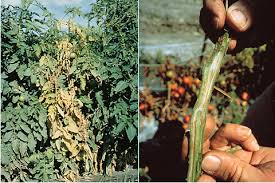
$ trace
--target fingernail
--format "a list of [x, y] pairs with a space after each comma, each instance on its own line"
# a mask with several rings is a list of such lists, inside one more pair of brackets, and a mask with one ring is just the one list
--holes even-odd
[[258, 151], [260, 147], [259, 146], [259, 145], [256, 140], [253, 140], [250, 145], [252, 149], [252, 150], [257, 151]]
[[215, 156], [208, 155], [210, 156], [207, 156], [203, 159], [202, 164], [202, 169], [206, 172], [210, 174], [211, 174], [219, 169], [221, 163], [220, 159]]
[[240, 136], [244, 136], [242, 137], [246, 138], [250, 136], [252, 132], [251, 133], [251, 129], [248, 129], [250, 128], [243, 126], [241, 126], [237, 128], [237, 132]]
[[245, 14], [238, 9], [233, 9], [235, 10], [231, 10], [230, 15], [231, 15], [234, 22], [239, 28], [241, 28], [245, 27], [247, 22], [247, 18], [246, 18]]

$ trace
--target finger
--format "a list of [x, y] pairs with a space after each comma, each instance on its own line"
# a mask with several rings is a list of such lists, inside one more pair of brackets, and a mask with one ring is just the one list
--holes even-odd
[[209, 151], [210, 147], [210, 140], [209, 139], [205, 141], [203, 145], [203, 154], [204, 154]]
[[181, 151], [182, 160], [187, 160], [188, 152], [189, 147], [188, 146], [188, 139], [185, 135], [182, 143], [182, 153]]
[[263, 164], [258, 165], [257, 168], [259, 168], [265, 175], [265, 179], [262, 180], [262, 182], [275, 182], [275, 161], [271, 161], [267, 162]]
[[249, 128], [241, 125], [228, 123], [220, 128], [211, 140], [211, 144], [210, 145], [211, 149], [218, 149], [229, 145], [233, 143], [240, 145], [246, 150], [251, 151], [255, 151], [259, 150], [259, 146], [257, 141]]
[[203, 3], [203, 8], [205, 9], [206, 15], [204, 16], [208, 16], [210, 18], [210, 22], [209, 20], [208, 24], [210, 23], [213, 27], [213, 29], [215, 29], [219, 30], [223, 28], [225, 23], [226, 14], [224, 4], [222, 0], [204, 0]]
[[[259, 151], [253, 153], [253, 156], [250, 162], [250, 164], [255, 165], [262, 164], [266, 163], [270, 161], [275, 161], [275, 148], [265, 147], [261, 147]], [[261, 157], [263, 158], [258, 158]]]
[[241, 160], [247, 163], [249, 163], [251, 160], [253, 153], [254, 152], [251, 152], [243, 150], [239, 150], [234, 153], [233, 154]]
[[204, 133], [204, 141], [205, 141], [211, 138], [214, 133], [216, 130], [216, 122], [215, 118], [211, 115], [207, 115], [206, 123]]
[[215, 21], [213, 21], [213, 17], [210, 12], [206, 8], [202, 8], [200, 12], [200, 24], [206, 35], [212, 42], [216, 42], [218, 39], [221, 34], [222, 36], [222, 30], [220, 30], [218, 25], [217, 25]]
[[225, 181], [243, 181], [241, 182], [248, 181], [259, 181], [264, 180], [265, 176], [263, 172], [262, 171], [243, 161], [238, 158], [232, 154], [220, 151], [209, 151], [204, 157], [202, 163], [202, 169], [209, 175], [222, 180]]
[[231, 53], [232, 53], [235, 48], [236, 48], [237, 44], [237, 39], [235, 37], [231, 37], [231, 39], [229, 43], [228, 52]]
[[198, 182], [216, 182], [216, 180], [212, 177], [206, 174], [204, 174], [200, 176], [198, 180]]
[[239, 0], [231, 5], [228, 9], [226, 17], [226, 22], [229, 26], [231, 28], [235, 31], [238, 32], [243, 32], [249, 29], [251, 26], [253, 22], [253, 10], [252, 6], [249, 2], [248, 0]]

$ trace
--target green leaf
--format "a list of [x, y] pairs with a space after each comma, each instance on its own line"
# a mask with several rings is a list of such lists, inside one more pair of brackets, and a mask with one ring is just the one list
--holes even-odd
[[27, 143], [25, 142], [20, 141], [19, 148], [21, 156], [24, 157], [24, 156], [27, 151]]
[[42, 140], [42, 136], [38, 133], [34, 131], [33, 132], [34, 137], [36, 137], [38, 141], [41, 141]]
[[96, 137], [96, 140], [97, 142], [101, 140], [103, 136], [101, 133], [98, 133]]
[[116, 128], [114, 133], [118, 135], [121, 131], [125, 128], [126, 124], [122, 122], [120, 122]]
[[7, 72], [10, 73], [17, 69], [18, 65], [19, 67], [19, 62], [17, 62], [15, 63], [9, 64], [7, 67]]
[[104, 105], [102, 97], [102, 91], [98, 92], [96, 94], [96, 99], [100, 106], [103, 107]]
[[30, 133], [28, 136], [28, 140], [29, 138], [28, 142], [28, 146], [30, 151], [33, 152], [35, 150], [36, 144], [37, 143], [32, 134]]
[[12, 148], [15, 154], [19, 154], [19, 141], [20, 140], [16, 139], [12, 141]]
[[16, 104], [18, 101], [19, 97], [17, 96], [13, 96], [12, 99], [12, 103]]
[[115, 88], [114, 89], [115, 92], [119, 92], [127, 88], [128, 87], [128, 83], [124, 81], [119, 81]]
[[20, 123], [19, 125], [23, 131], [24, 130], [28, 135], [31, 131], [32, 130], [28, 127], [29, 126], [23, 123]]
[[58, 138], [55, 142], [56, 147], [60, 152], [61, 146], [61, 140], [59, 139]]
[[47, 115], [42, 111], [40, 111], [39, 116], [39, 125], [42, 127], [44, 127], [47, 119]]
[[17, 135], [17, 137], [23, 141], [28, 142], [28, 139], [26, 135], [20, 131]]
[[41, 51], [41, 49], [39, 45], [35, 45], [33, 46], [35, 53], [35, 55], [38, 57], [40, 57]]
[[31, 82], [32, 84], [36, 84], [37, 80], [37, 76], [34, 74], [32, 74], [31, 77]]
[[5, 171], [5, 170], [2, 166], [1, 171], [1, 175], [3, 175], [8, 182], [11, 182], [11, 177], [10, 179], [11, 175], [9, 171]]
[[41, 131], [40, 131], [42, 136], [45, 138], [47, 138], [48, 134], [47, 136], [47, 128], [45, 127], [43, 127]]
[[24, 73], [25, 76], [31, 76], [31, 69], [29, 68], [27, 68]]
[[11, 138], [13, 134], [13, 131], [8, 131], [10, 132], [5, 133], [3, 137], [2, 138], [2, 142], [4, 142], [4, 143], [9, 141]]
[[137, 133], [137, 131], [135, 127], [131, 124], [129, 124], [127, 129], [126, 130], [127, 136], [130, 142], [133, 140]]
[[92, 104], [92, 101], [89, 97], [85, 96], [81, 96], [79, 99], [82, 103], [87, 104]]
[[93, 150], [96, 151], [98, 147], [97, 146], [94, 141], [95, 140], [89, 139], [88, 140], [88, 144], [89, 142], [90, 148], [91, 146]]
[[12, 57], [11, 61], [10, 59], [9, 62], [10, 64], [13, 63], [17, 62], [19, 59], [17, 56], [17, 55], [14, 54]]
[[26, 108], [25, 110], [20, 110], [20, 114], [19, 112], [20, 117], [23, 121], [28, 122], [28, 118], [26, 112], [27, 112]]

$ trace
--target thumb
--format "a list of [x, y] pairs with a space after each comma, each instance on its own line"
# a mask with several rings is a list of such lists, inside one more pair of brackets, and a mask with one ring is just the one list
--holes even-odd
[[222, 180], [225, 181], [239, 181], [243, 182], [248, 181], [250, 182], [255, 181], [260, 181], [265, 179], [264, 174], [261, 170], [241, 160], [237, 157], [231, 154], [225, 152], [217, 151], [209, 151], [204, 157], [202, 163], [202, 169], [209, 175]]
[[247, 30], [251, 27], [253, 19], [253, 11], [251, 2], [246, 0], [239, 0], [231, 5], [228, 9], [226, 19], [226, 21], [230, 28], [237, 32], [243, 32]]

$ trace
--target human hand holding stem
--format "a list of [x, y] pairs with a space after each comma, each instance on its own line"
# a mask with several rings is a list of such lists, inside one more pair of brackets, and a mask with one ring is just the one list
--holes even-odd
[[[211, 96], [214, 86], [216, 80], [220, 71], [220, 69], [223, 63], [223, 59], [228, 49], [229, 43], [230, 42], [229, 33], [225, 30], [224, 34], [219, 38], [216, 44], [211, 56], [204, 64], [202, 71], [203, 75], [202, 82], [199, 94], [193, 110], [191, 121], [190, 133], [189, 152], [189, 165], [188, 170], [187, 181], [192, 182], [197, 181], [201, 173], [201, 167], [203, 144], [204, 130], [206, 121], [207, 109]], [[226, 0], [226, 10], [228, 6], [228, 0]]]

